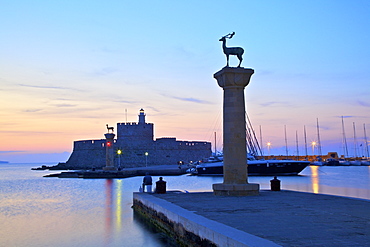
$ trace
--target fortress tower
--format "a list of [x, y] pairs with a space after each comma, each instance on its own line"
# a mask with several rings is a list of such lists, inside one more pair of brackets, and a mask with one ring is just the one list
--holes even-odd
[[141, 124], [145, 124], [145, 116], [146, 116], [143, 109], [141, 108], [139, 112], [139, 122], [137, 123]]
[[117, 138], [118, 144], [122, 146], [131, 145], [144, 145], [153, 142], [154, 134], [154, 127], [153, 123], [146, 123], [145, 120], [146, 115], [143, 109], [140, 109], [138, 117], [139, 117], [139, 121], [137, 122], [117, 123]]
[[[146, 123], [146, 115], [143, 109], [139, 109], [138, 122], [117, 123], [117, 132], [116, 140], [112, 139], [110, 143], [114, 144], [111, 150], [111, 158], [113, 155], [113, 160], [108, 164], [114, 169], [118, 168], [118, 163], [123, 168], [151, 165], [166, 165], [177, 164], [178, 161], [183, 161], [185, 164], [191, 161], [196, 161], [208, 158], [211, 154], [211, 143], [204, 141], [179, 141], [174, 137], [165, 137], [154, 139], [154, 123]], [[106, 163], [106, 139], [88, 140], [75, 141], [73, 151], [69, 159], [63, 166], [68, 169], [79, 169], [102, 168]], [[121, 154], [116, 154], [119, 149]]]

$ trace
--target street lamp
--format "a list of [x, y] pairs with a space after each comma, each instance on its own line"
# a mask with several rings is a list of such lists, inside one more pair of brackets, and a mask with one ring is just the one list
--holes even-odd
[[146, 162], [146, 168], [147, 166], [147, 162], [148, 152], [145, 152]]
[[314, 141], [311, 143], [312, 147], [312, 153], [314, 157], [314, 150], [317, 143]]
[[271, 142], [267, 142], [268, 152], [268, 156], [270, 156], [270, 150]]
[[118, 168], [120, 171], [121, 168], [120, 159], [121, 153], [122, 155], [122, 150], [118, 149], [117, 151], [118, 159]]
[[268, 149], [268, 155], [270, 155], [271, 142], [269, 142], [267, 143]]

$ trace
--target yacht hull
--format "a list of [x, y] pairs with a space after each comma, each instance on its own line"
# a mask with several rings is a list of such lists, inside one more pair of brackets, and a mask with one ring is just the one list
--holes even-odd
[[[282, 175], [286, 176], [291, 175], [297, 175], [305, 168], [311, 163], [307, 161], [283, 160], [271, 160], [267, 161], [248, 161], [248, 176], [273, 176]], [[223, 175], [223, 162], [217, 162], [213, 163], [204, 163], [196, 167], [197, 175]]]

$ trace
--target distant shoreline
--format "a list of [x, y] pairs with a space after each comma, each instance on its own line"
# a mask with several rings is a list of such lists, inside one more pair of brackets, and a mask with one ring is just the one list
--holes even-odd
[[6, 164], [10, 162], [7, 161], [0, 161], [0, 164]]

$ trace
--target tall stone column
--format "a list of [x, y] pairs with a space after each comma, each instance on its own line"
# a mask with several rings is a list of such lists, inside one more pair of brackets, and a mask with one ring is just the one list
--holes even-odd
[[115, 134], [113, 133], [106, 133], [105, 135], [104, 133], [106, 140], [106, 166], [102, 168], [104, 169], [102, 170], [107, 170], [109, 171], [116, 170], [115, 166], [114, 165], [114, 151], [113, 146]]
[[226, 67], [214, 74], [214, 77], [217, 81], [219, 86], [223, 88], [224, 92], [223, 113], [223, 156], [224, 160], [223, 173], [224, 179], [223, 183], [213, 184], [214, 195], [246, 196], [249, 195], [259, 195], [259, 184], [252, 184], [248, 183], [246, 145], [246, 129], [245, 108], [244, 89], [249, 83], [254, 71], [253, 69]]

